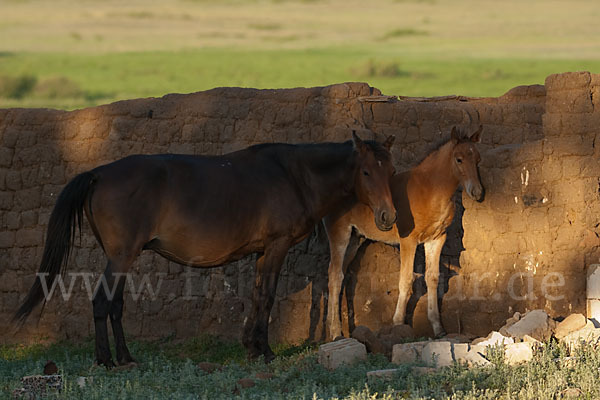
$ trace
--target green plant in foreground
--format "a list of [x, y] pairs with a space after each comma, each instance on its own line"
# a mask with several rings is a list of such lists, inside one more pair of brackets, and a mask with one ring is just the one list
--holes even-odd
[[[98, 399], [111, 398], [134, 399], [227, 399], [231, 398], [258, 399], [268, 398], [315, 399], [518, 399], [599, 398], [600, 355], [594, 346], [586, 345], [571, 353], [562, 345], [555, 342], [547, 343], [537, 349], [531, 362], [515, 366], [505, 365], [501, 349], [490, 349], [487, 355], [492, 361], [491, 367], [473, 368], [458, 364], [429, 373], [421, 373], [410, 365], [393, 365], [383, 356], [370, 354], [366, 361], [330, 372], [317, 363], [316, 346], [307, 344], [298, 346], [274, 345], [277, 357], [271, 364], [246, 360], [244, 348], [240, 344], [205, 335], [184, 341], [177, 341], [172, 338], [150, 342], [134, 341], [130, 347], [140, 362], [136, 368], [108, 370], [93, 366], [93, 339], [77, 342], [62, 342], [50, 345], [0, 346], [0, 398], [7, 398], [12, 390], [19, 386], [21, 376], [40, 373], [48, 359], [55, 361], [64, 377], [65, 387], [59, 399]], [[389, 379], [366, 378], [369, 370], [397, 368], [395, 375]], [[209, 374], [196, 366], [199, 361], [219, 362], [223, 368]], [[237, 381], [245, 378], [254, 380], [255, 386], [243, 389]], [[91, 377], [92, 381], [81, 388], [77, 382], [79, 377]]]

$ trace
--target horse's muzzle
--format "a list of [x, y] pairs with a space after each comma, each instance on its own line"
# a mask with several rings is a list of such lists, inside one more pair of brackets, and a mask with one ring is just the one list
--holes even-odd
[[471, 199], [472, 199], [478, 202], [482, 202], [484, 200], [485, 194], [485, 189], [480, 185], [475, 185], [477, 186], [472, 186], [468, 188], [467, 193]]
[[392, 212], [383, 210], [377, 214], [375, 221], [377, 228], [382, 231], [387, 231], [391, 230], [394, 225], [396, 221], [397, 215], [394, 209]]

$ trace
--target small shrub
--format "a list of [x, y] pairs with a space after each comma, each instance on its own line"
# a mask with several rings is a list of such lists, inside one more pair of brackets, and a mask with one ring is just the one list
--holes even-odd
[[266, 31], [270, 31], [279, 30], [283, 27], [279, 24], [275, 23], [256, 23], [252, 24], [249, 24], [248, 27], [255, 30]]
[[413, 28], [398, 28], [400, 29], [395, 29], [384, 34], [379, 40], [385, 40], [402, 37], [419, 36], [424, 36], [428, 35], [428, 32], [422, 30], [418, 30]]
[[8, 98], [13, 99], [21, 99], [26, 96], [31, 92], [37, 81], [37, 77], [30, 75], [22, 75], [20, 76], [0, 76], [0, 97]]
[[36, 84], [33, 90], [33, 96], [40, 98], [47, 99], [74, 98], [82, 98], [85, 94], [78, 84], [65, 77], [53, 77], [42, 80]]
[[376, 77], [402, 77], [410, 75], [408, 72], [402, 70], [397, 62], [393, 61], [377, 61], [370, 59], [365, 63], [350, 70], [352, 74], [358, 77], [367, 77], [371, 78]]

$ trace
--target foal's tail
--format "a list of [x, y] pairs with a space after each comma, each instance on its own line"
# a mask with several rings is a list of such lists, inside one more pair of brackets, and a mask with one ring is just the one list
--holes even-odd
[[[95, 175], [89, 171], [77, 176], [67, 184], [58, 197], [48, 223], [45, 246], [38, 274], [22, 305], [15, 314], [12, 321], [19, 324], [23, 324], [35, 306], [46, 300], [45, 296], [54, 283], [58, 274], [64, 272], [75, 237], [76, 230], [78, 226], [81, 234], [84, 203], [93, 186]], [[45, 285], [41, 284], [44, 279]]]

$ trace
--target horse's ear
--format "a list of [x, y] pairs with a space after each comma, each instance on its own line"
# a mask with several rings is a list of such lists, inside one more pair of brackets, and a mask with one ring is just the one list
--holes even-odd
[[460, 141], [460, 139], [458, 131], [455, 125], [452, 129], [451, 132], [451, 139], [454, 145], [458, 144]]
[[481, 141], [481, 135], [483, 127], [481, 124], [480, 126], [476, 132], [470, 136], [470, 141], [474, 143], [480, 143]]
[[354, 148], [360, 152], [364, 151], [366, 148], [366, 146], [362, 139], [357, 135], [355, 130], [352, 131], [352, 136], [353, 144]]
[[395, 141], [395, 137], [394, 135], [390, 135], [383, 144], [384, 148], [385, 147], [389, 152]]

